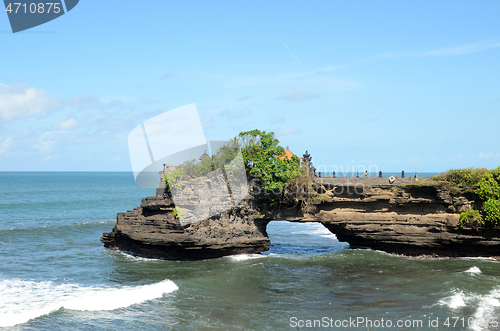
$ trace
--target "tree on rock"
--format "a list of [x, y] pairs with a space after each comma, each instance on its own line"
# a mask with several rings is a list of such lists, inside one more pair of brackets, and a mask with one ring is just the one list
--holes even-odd
[[294, 155], [290, 157], [281, 157], [286, 154], [284, 148], [279, 145], [279, 141], [275, 136], [273, 132], [269, 132], [257, 130], [250, 130], [252, 131], [241, 132], [234, 140], [241, 148], [248, 177], [263, 190], [264, 195], [269, 195], [270, 199], [275, 203], [281, 200], [284, 195], [286, 185], [294, 180], [299, 176], [301, 171], [300, 164], [300, 159]]

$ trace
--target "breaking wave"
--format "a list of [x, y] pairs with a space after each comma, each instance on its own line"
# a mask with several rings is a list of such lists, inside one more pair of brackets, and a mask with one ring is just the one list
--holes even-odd
[[178, 290], [177, 285], [168, 279], [154, 284], [134, 286], [125, 286], [117, 288], [111, 287], [85, 287], [73, 284], [64, 284], [58, 285], [44, 281], [40, 282], [17, 280], [2, 280], [0, 284], [0, 293], [2, 293], [2, 299], [0, 303], [0, 327], [7, 327], [25, 323], [32, 319], [54, 312], [62, 308], [71, 310], [86, 311], [115, 310], [158, 298], [165, 294]]

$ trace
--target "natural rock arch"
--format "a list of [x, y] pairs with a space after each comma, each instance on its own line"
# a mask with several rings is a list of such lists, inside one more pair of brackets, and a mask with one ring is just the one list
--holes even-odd
[[[197, 259], [212, 258], [235, 254], [256, 253], [268, 250], [271, 243], [266, 231], [267, 224], [273, 220], [288, 220], [298, 222], [319, 222], [336, 235], [339, 241], [348, 243], [352, 246], [368, 247], [395, 253], [414, 255], [424, 254], [434, 256], [500, 256], [500, 233], [493, 229], [479, 233], [472, 230], [466, 230], [458, 228], [459, 212], [471, 207], [475, 197], [467, 192], [452, 196], [452, 189], [446, 183], [410, 184], [397, 187], [393, 185], [379, 185], [363, 183], [362, 190], [356, 190], [356, 182], [331, 184], [326, 199], [317, 204], [315, 213], [305, 215], [296, 207], [288, 209], [270, 207], [266, 199], [250, 196], [235, 207], [214, 216], [183, 227], [173, 214], [174, 206], [172, 199], [161, 194], [143, 199], [141, 205], [133, 210], [118, 214], [116, 225], [112, 232], [103, 234], [101, 240], [106, 247], [131, 251], [149, 257], [165, 259]], [[327, 180], [319, 184], [328, 186]]]

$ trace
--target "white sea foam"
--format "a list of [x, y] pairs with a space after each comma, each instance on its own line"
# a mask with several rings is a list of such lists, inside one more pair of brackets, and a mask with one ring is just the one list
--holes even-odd
[[481, 272], [481, 270], [476, 266], [474, 266], [469, 269], [464, 272], [467, 272], [473, 274], [480, 274]]
[[0, 285], [1, 298], [0, 303], [0, 327], [12, 326], [24, 323], [32, 319], [45, 315], [63, 308], [72, 310], [87, 311], [113, 310], [161, 297], [162, 295], [178, 290], [177, 285], [168, 279], [154, 284], [137, 286], [126, 286], [118, 288], [110, 287], [85, 287], [73, 284], [66, 284], [56, 285], [51, 282], [38, 282], [18, 280], [1, 280]]
[[499, 322], [497, 316], [500, 305], [500, 289], [496, 288], [486, 295], [479, 297], [479, 303], [474, 316], [474, 321], [481, 321], [482, 323], [474, 327], [474, 330], [480, 330], [487, 329], [488, 325], [488, 322], [493, 321]]
[[498, 322], [498, 313], [500, 309], [500, 288], [495, 288], [486, 295], [474, 294], [465, 294], [459, 290], [452, 290], [453, 294], [442, 299], [436, 304], [441, 305], [445, 305], [452, 309], [459, 309], [465, 306], [473, 306], [477, 307], [473, 317], [471, 320], [476, 324], [469, 325], [470, 328], [477, 331], [482, 330], [487, 330], [489, 326], [496, 326], [492, 322]]
[[458, 293], [452, 296], [451, 296], [449, 301], [448, 306], [449, 307], [453, 309], [459, 308], [465, 306], [465, 304], [464, 297], [462, 293]]
[[453, 295], [444, 299], [445, 300], [440, 301], [440, 302], [445, 304], [450, 308], [454, 309], [465, 306], [466, 304], [464, 298], [464, 294], [460, 292], [461, 293], [456, 293]]
[[113, 253], [117, 254], [123, 257], [128, 260], [138, 262], [164, 262], [164, 260], [157, 259], [153, 258], [149, 258], [136, 255], [134, 255], [120, 251], [114, 251]]
[[243, 254], [239, 255], [235, 255], [229, 256], [230, 259], [234, 261], [242, 261], [259, 258], [265, 257], [265, 255], [257, 254]]
[[306, 224], [301, 224], [301, 230], [292, 232], [292, 234], [301, 234], [318, 235], [322, 237], [334, 239], [337, 239], [335, 235], [335, 234], [332, 233], [320, 223], [310, 223]]
[[476, 297], [471, 295], [466, 295], [460, 290], [453, 290], [451, 295], [439, 300], [437, 304], [440, 305], [447, 306], [452, 309], [455, 309], [466, 306], [469, 301], [474, 299]]

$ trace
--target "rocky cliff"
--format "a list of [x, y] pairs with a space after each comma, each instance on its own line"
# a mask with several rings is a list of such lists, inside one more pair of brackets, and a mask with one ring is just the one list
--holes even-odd
[[310, 214], [302, 214], [297, 205], [284, 208], [271, 207], [266, 199], [250, 194], [237, 205], [221, 213], [198, 222], [184, 224], [174, 217], [174, 203], [162, 190], [155, 196], [143, 199], [141, 205], [133, 210], [118, 214], [117, 223], [112, 232], [103, 234], [101, 240], [106, 247], [132, 251], [145, 256], [166, 259], [192, 259], [211, 258], [234, 254], [258, 253], [269, 249], [270, 242], [266, 232], [266, 225], [273, 220], [286, 220], [298, 222], [320, 222], [340, 239], [354, 247], [359, 246], [410, 255], [451, 256], [500, 256], [500, 233], [495, 230], [467, 230], [458, 228], [459, 213], [474, 205], [474, 190], [457, 190], [444, 183], [407, 184], [399, 186], [389, 185], [364, 185], [362, 181], [355, 184], [332, 185], [325, 182], [318, 184], [322, 199], [316, 203], [316, 210]]
[[104, 233], [101, 239], [105, 247], [130, 251], [149, 257], [164, 259], [199, 259], [220, 257], [228, 255], [263, 252], [269, 249], [270, 241], [266, 232], [267, 221], [254, 218], [255, 212], [250, 205], [244, 203], [209, 218], [182, 226], [180, 221], [174, 217], [174, 210], [175, 206], [171, 198], [167, 198], [160, 196], [152, 196], [142, 200], [142, 204], [133, 210], [122, 213], [118, 213], [116, 225], [111, 233]]
[[449, 256], [500, 256], [500, 234], [497, 230], [485, 229], [481, 231], [470, 229], [462, 229], [458, 226], [460, 212], [473, 207], [475, 198], [473, 190], [459, 190], [444, 182], [408, 184], [395, 187], [365, 187], [360, 194], [349, 194], [356, 188], [343, 186], [335, 189], [328, 200], [319, 206], [319, 212], [312, 217], [325, 225], [341, 241], [347, 242], [352, 246], [368, 247], [385, 251], [410, 255]]

